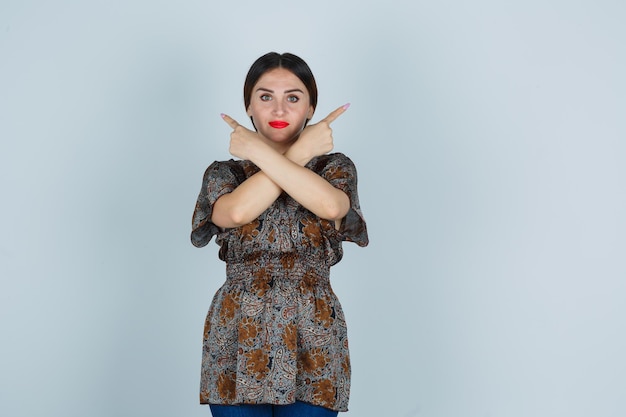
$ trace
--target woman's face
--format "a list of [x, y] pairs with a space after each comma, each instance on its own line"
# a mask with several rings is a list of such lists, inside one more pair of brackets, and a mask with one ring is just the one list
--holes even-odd
[[312, 117], [314, 110], [310, 103], [309, 93], [300, 79], [290, 71], [283, 68], [275, 68], [263, 74], [253, 88], [247, 113], [252, 119], [258, 133], [275, 144], [288, 145], [297, 138], [304, 128], [306, 121]]

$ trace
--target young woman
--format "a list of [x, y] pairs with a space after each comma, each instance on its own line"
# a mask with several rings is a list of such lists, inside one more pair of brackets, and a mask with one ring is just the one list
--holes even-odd
[[193, 216], [191, 239], [194, 246], [203, 247], [215, 236], [220, 247], [219, 256], [226, 264], [226, 281], [215, 295], [205, 323], [201, 379], [200, 402], [210, 405], [213, 416], [336, 416], [338, 411], [347, 411], [350, 383], [350, 367], [346, 326], [343, 312], [329, 282], [329, 269], [342, 259], [342, 241], [350, 241], [366, 247], [368, 240], [366, 225], [359, 206], [356, 169], [351, 160], [341, 153], [329, 153], [333, 148], [332, 132], [329, 125], [347, 109], [347, 105], [337, 109], [320, 122], [308, 126], [317, 105], [317, 87], [311, 70], [303, 60], [292, 54], [268, 53], [254, 62], [247, 75], [244, 86], [244, 103], [255, 130], [246, 129], [227, 115], [221, 115], [231, 128], [230, 154], [239, 159], [212, 163], [205, 173]]

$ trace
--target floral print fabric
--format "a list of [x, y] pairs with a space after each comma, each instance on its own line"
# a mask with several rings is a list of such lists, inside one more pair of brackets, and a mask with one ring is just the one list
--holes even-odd
[[193, 216], [191, 240], [196, 247], [203, 247], [215, 236], [220, 248], [219, 257], [226, 262], [226, 281], [215, 295], [205, 322], [201, 376], [200, 402], [215, 404], [289, 404], [298, 400], [340, 411], [347, 411], [350, 385], [350, 367], [346, 323], [339, 301], [333, 292], [329, 280], [330, 267], [342, 259], [342, 241], [352, 241], [363, 247], [368, 244], [366, 225], [359, 207], [356, 170], [351, 160], [341, 153], [315, 157], [306, 165], [350, 197], [351, 209], [337, 230], [333, 222], [319, 218], [284, 193], [255, 221], [238, 228], [221, 230], [210, 221], [213, 205], [220, 196], [230, 192], [259, 169], [249, 161], [213, 162], [206, 171]]

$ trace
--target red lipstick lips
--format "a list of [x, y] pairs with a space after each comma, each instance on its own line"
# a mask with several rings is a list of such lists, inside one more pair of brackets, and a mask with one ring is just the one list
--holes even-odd
[[275, 121], [268, 122], [270, 126], [277, 129], [281, 129], [286, 127], [289, 126], [289, 123], [284, 121], [275, 120]]

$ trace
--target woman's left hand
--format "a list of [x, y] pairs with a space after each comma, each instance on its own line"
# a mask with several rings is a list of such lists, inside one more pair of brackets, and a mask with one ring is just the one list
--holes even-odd
[[334, 110], [323, 119], [316, 123], [308, 126], [302, 131], [299, 138], [292, 146], [289, 151], [290, 155], [294, 155], [297, 160], [301, 160], [307, 162], [314, 157], [323, 155], [331, 151], [334, 147], [334, 141], [330, 124], [346, 111], [349, 106], [349, 103]]

